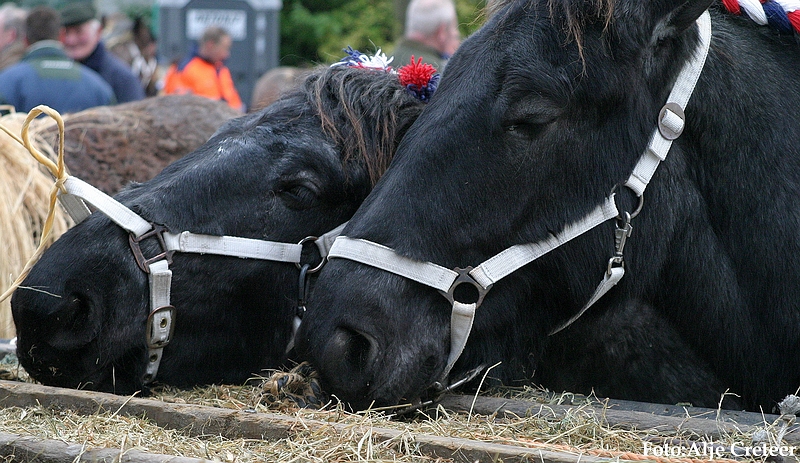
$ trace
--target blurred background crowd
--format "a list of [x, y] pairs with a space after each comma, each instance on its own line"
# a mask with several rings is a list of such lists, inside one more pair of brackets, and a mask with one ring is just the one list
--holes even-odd
[[379, 50], [394, 58], [394, 68], [408, 63], [412, 56], [419, 57], [443, 71], [449, 58], [464, 38], [481, 25], [487, 0], [22, 0], [0, 3], [0, 102], [6, 111], [26, 112], [37, 104], [46, 104], [62, 112], [74, 112], [96, 106], [123, 103], [157, 95], [191, 93], [223, 101], [241, 113], [264, 107], [293, 85], [313, 66], [338, 61], [347, 45], [369, 54]]

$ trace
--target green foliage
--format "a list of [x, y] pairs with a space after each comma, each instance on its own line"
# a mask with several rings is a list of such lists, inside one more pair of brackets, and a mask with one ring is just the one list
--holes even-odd
[[132, 19], [139, 18], [144, 18], [149, 25], [151, 23], [153, 15], [153, 7], [149, 5], [143, 4], [137, 4], [133, 3], [135, 4], [124, 5], [122, 10], [128, 17]]
[[[393, 0], [284, 0], [280, 18], [281, 26], [280, 65], [303, 66], [335, 62], [343, 56], [342, 50], [349, 46], [364, 52], [373, 52], [380, 48], [390, 53], [394, 41], [402, 32], [402, 26], [395, 18]], [[486, 0], [456, 0], [457, 10], [462, 36], [466, 37], [477, 29], [482, 23], [482, 12]]]
[[485, 16], [486, 0], [455, 0], [457, 14], [460, 24], [459, 28], [463, 38], [466, 38], [482, 26], [485, 20]]
[[348, 45], [361, 50], [372, 50], [392, 41], [394, 34], [394, 23], [391, 0], [341, 0], [330, 2], [315, 0], [284, 0], [281, 15], [281, 48], [280, 52], [282, 65], [303, 65], [334, 62], [342, 56], [342, 49]]

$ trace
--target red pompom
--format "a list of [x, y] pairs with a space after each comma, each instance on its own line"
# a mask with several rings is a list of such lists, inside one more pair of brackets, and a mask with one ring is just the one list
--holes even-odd
[[410, 63], [401, 67], [397, 70], [398, 76], [401, 84], [406, 87], [410, 85], [419, 88], [425, 88], [429, 83], [432, 77], [437, 71], [431, 64], [423, 63], [421, 57], [415, 61], [415, 57], [412, 55]]

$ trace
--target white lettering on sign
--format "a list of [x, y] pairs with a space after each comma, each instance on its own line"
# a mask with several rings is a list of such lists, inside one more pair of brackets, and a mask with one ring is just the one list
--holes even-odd
[[222, 27], [228, 31], [233, 40], [239, 41], [244, 40], [247, 36], [247, 12], [242, 10], [204, 9], [189, 9], [186, 13], [186, 35], [189, 40], [199, 40], [206, 27], [214, 25]]

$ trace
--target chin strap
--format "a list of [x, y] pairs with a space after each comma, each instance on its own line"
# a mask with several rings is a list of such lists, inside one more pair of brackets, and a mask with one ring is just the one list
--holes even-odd
[[[169, 267], [175, 252], [219, 255], [291, 263], [300, 267], [303, 248], [306, 243], [314, 242], [322, 259], [312, 271], [318, 271], [325, 261], [335, 238], [340, 234], [344, 224], [319, 237], [306, 237], [299, 243], [286, 243], [238, 237], [205, 235], [188, 232], [170, 233], [163, 226], [150, 223], [113, 198], [78, 178], [69, 176], [64, 183], [66, 192], [59, 192], [58, 199], [76, 223], [83, 221], [91, 214], [87, 202], [106, 215], [115, 223], [129, 233], [129, 243], [137, 264], [144, 273], [148, 274], [150, 293], [150, 309], [147, 322], [146, 343], [148, 350], [148, 360], [142, 380], [145, 385], [154, 381], [161, 361], [163, 349], [172, 339], [175, 323], [175, 309], [170, 302], [172, 272]], [[139, 243], [150, 238], [156, 239], [161, 250], [154, 256], [145, 257]], [[294, 323], [290, 343], [293, 342], [298, 323]]]
[[[328, 258], [344, 258], [381, 269], [418, 282], [438, 290], [451, 304], [450, 353], [440, 381], [445, 384], [451, 370], [463, 351], [472, 328], [476, 311], [487, 293], [494, 283], [561, 245], [611, 219], [619, 220], [615, 233], [616, 248], [600, 283], [583, 308], [567, 321], [551, 331], [551, 335], [563, 330], [576, 320], [619, 281], [625, 274], [623, 255], [624, 246], [632, 231], [631, 220], [641, 209], [642, 195], [660, 162], [665, 159], [673, 141], [682, 133], [685, 125], [684, 110], [703, 68], [710, 44], [711, 36], [710, 14], [706, 11], [698, 18], [699, 44], [692, 57], [683, 67], [658, 118], [658, 126], [654, 131], [649, 144], [625, 185], [635, 192], [641, 201], [635, 213], [619, 213], [615, 205], [613, 193], [596, 208], [581, 219], [565, 227], [562, 231], [539, 242], [512, 246], [485, 261], [476, 267], [449, 269], [430, 262], [418, 261], [398, 254], [390, 248], [367, 240], [338, 236], [330, 250]], [[468, 302], [455, 300], [455, 289], [462, 284], [469, 284], [477, 290], [478, 296]]]

